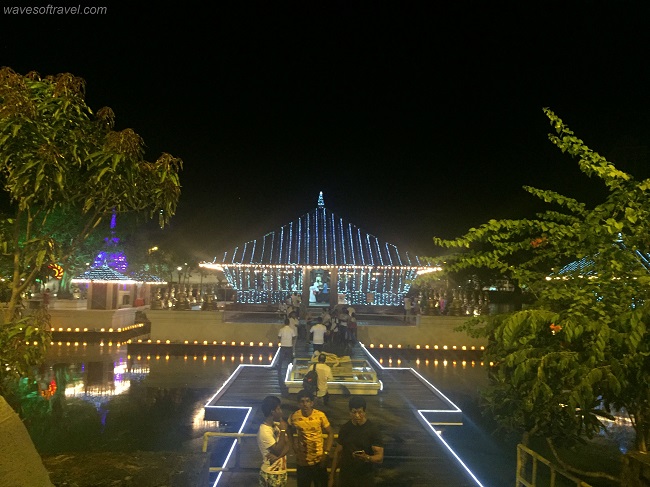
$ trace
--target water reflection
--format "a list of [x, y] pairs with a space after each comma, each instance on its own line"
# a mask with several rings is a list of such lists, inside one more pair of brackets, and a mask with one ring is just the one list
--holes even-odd
[[[240, 364], [269, 365], [274, 354], [254, 347], [250, 349], [224, 346], [223, 352], [218, 354], [190, 354], [178, 357], [164, 354], [128, 356], [126, 345], [101, 346], [97, 345], [61, 347], [54, 345], [48, 352], [47, 365], [52, 368], [65, 364], [69, 373], [69, 381], [65, 389], [66, 397], [91, 402], [99, 413], [102, 429], [93, 447], [97, 449], [125, 450], [134, 449], [157, 451], [163, 450], [196, 452], [201, 450], [202, 436], [205, 431], [218, 429], [215, 423], [203, 421], [204, 405]], [[371, 350], [383, 367], [411, 367], [432, 383], [464, 411], [464, 426], [444, 430], [445, 439], [489, 485], [513, 485], [516, 461], [515, 446], [498, 443], [483, 420], [477, 406], [478, 391], [487, 384], [488, 364], [483, 363], [476, 353], [437, 353], [429, 351], [408, 352]]]
[[[56, 367], [65, 366], [67, 370], [67, 383], [64, 391], [66, 398], [82, 400], [95, 406], [103, 426], [102, 436], [97, 443], [110, 444], [119, 449], [137, 448], [153, 450], [167, 449], [186, 451], [201, 451], [197, 443], [204, 431], [216, 429], [214, 422], [203, 420], [204, 406], [208, 399], [227, 379], [240, 364], [269, 364], [274, 356], [255, 349], [244, 352], [225, 349], [228, 353], [205, 355], [201, 354], [180, 356], [160, 355], [128, 355], [127, 345], [102, 346], [92, 344], [84, 346], [51, 346], [47, 355], [45, 369], [51, 371]], [[152, 429], [158, 431], [156, 435], [151, 434]], [[139, 436], [151, 439], [145, 442]]]
[[[442, 354], [428, 351], [398, 350], [375, 350], [371, 352], [384, 368], [411, 367], [433, 384], [458, 406], [463, 412], [463, 426], [447, 428], [442, 432], [445, 439], [486, 485], [495, 486], [515, 484], [516, 448], [518, 437], [508, 440], [494, 436], [495, 425], [486, 420], [481, 412], [477, 401], [481, 389], [488, 385], [488, 373], [490, 365], [482, 361], [474, 353], [450, 353]], [[614, 421], [605, 421], [599, 436], [590, 441], [596, 444], [614, 446], [624, 453], [633, 448], [635, 433], [628, 418], [618, 415]]]

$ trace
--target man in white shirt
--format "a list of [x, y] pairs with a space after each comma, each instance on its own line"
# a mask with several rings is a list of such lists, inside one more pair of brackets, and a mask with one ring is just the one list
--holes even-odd
[[258, 446], [263, 459], [260, 471], [259, 485], [266, 487], [287, 487], [287, 460], [286, 456], [290, 449], [292, 443], [286, 433], [287, 423], [282, 417], [281, 400], [274, 396], [267, 396], [262, 403], [261, 408], [265, 418], [258, 431], [257, 438]]
[[316, 351], [322, 351], [324, 346], [325, 334], [327, 330], [326, 326], [321, 323], [317, 323], [310, 328], [309, 333], [312, 334], [312, 341], [314, 353]]
[[326, 362], [327, 357], [325, 353], [321, 353], [318, 357], [318, 362], [315, 367], [318, 377], [316, 397], [317, 404], [322, 404], [326, 405], [329, 403], [328, 386], [328, 381], [333, 381], [334, 379], [331, 368]]
[[278, 360], [276, 367], [278, 372], [278, 381], [282, 391], [286, 388], [284, 380], [283, 365], [291, 363], [293, 359], [293, 351], [296, 339], [296, 332], [290, 327], [288, 318], [287, 318], [284, 325], [279, 329], [278, 337], [280, 340], [280, 348]]
[[292, 311], [288, 316], [288, 323], [294, 333], [296, 337], [296, 340], [294, 340], [293, 345], [293, 353], [295, 356], [295, 348], [297, 340], [297, 337], [300, 335], [299, 320], [297, 316], [296, 312]]
[[301, 303], [301, 299], [300, 295], [296, 292], [292, 294], [291, 299], [291, 304], [293, 308], [297, 311], [298, 317], [299, 315], [299, 310]]

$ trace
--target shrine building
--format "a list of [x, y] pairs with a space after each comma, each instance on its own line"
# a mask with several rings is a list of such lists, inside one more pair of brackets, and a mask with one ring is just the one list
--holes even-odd
[[401, 306], [414, 279], [419, 275], [440, 270], [441, 268], [426, 264], [418, 257], [407, 252], [402, 253], [395, 245], [383, 241], [326, 209], [322, 192], [320, 192], [316, 208], [279, 228], [225, 252], [221, 261], [202, 262], [199, 267], [222, 271], [231, 287], [236, 291], [236, 302], [248, 304], [279, 304], [292, 295], [300, 295], [303, 305], [335, 307], [338, 304], [384, 306]]

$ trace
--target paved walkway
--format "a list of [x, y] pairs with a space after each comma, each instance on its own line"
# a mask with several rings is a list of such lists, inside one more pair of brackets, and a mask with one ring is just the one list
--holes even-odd
[[[368, 417], [379, 424], [385, 436], [385, 461], [377, 473], [378, 486], [405, 487], [472, 487], [481, 485], [458, 460], [440, 436], [433, 434], [427, 422], [440, 421], [434, 412], [420, 414], [419, 410], [437, 410], [449, 408], [432, 387], [421, 381], [416, 374], [409, 369], [378, 370], [385, 389], [377, 395], [365, 396], [368, 406]], [[281, 395], [276, 371], [266, 366], [241, 366], [237, 376], [224, 388], [214, 404], [226, 408], [209, 412], [227, 423], [226, 431], [237, 431], [244, 415], [249, 414], [242, 433], [255, 434], [263, 418], [259, 408], [261, 400], [267, 395]], [[239, 454], [229, 460], [229, 471], [222, 473], [217, 486], [248, 487], [256, 484], [261, 457], [254, 437], [242, 438]], [[323, 410], [328, 416], [336, 432], [349, 417], [347, 406], [349, 395], [334, 395]], [[297, 409], [296, 394], [285, 394], [282, 398], [282, 407], [286, 418]], [[302, 340], [297, 345], [296, 356], [311, 356], [312, 347]], [[356, 345], [349, 354], [354, 358], [368, 358], [362, 346]], [[288, 486], [296, 486], [295, 473], [290, 473]], [[291, 451], [288, 459], [289, 467], [295, 467], [295, 459]], [[232, 439], [219, 439], [212, 442], [232, 442]], [[217, 475], [212, 474], [212, 484]]]

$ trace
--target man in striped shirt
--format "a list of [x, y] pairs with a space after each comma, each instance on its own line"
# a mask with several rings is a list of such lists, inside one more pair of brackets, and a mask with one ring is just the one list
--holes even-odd
[[286, 432], [287, 424], [282, 417], [281, 400], [274, 396], [267, 396], [262, 402], [261, 408], [265, 418], [258, 431], [257, 440], [263, 459], [260, 471], [259, 486], [264, 487], [287, 487], [287, 460], [286, 456], [290, 448], [290, 442]]

